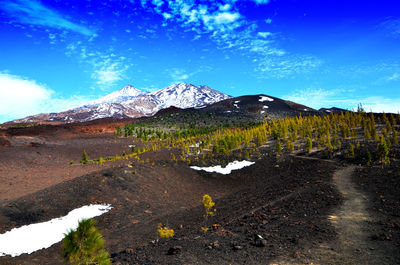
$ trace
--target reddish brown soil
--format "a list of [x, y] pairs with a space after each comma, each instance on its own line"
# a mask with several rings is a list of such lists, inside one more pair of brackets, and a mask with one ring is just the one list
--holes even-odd
[[[128, 139], [122, 138], [116, 139], [113, 135], [116, 125], [122, 125], [124, 121], [105, 120], [102, 124], [97, 121], [79, 124], [55, 125], [43, 125], [35, 127], [23, 128], [10, 128], [0, 131], [0, 201], [15, 199], [24, 195], [32, 193], [61, 182], [72, 179], [87, 173], [97, 171], [108, 166], [79, 165], [82, 155], [83, 150], [86, 150], [90, 158], [96, 158], [103, 156], [121, 154], [124, 150], [128, 153], [131, 149], [127, 146], [133, 142]], [[74, 161], [75, 165], [70, 165], [70, 161]], [[113, 163], [113, 166], [118, 166], [119, 163]]]

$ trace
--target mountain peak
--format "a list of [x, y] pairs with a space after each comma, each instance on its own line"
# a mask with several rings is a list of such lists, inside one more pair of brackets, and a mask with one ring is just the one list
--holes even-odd
[[120, 102], [132, 99], [136, 97], [141, 96], [147, 94], [147, 92], [142, 91], [128, 84], [129, 85], [126, 85], [120, 89], [109, 94], [99, 99], [89, 102], [83, 106], [89, 106], [103, 104], [108, 104], [113, 103]]
[[[119, 90], [115, 92], [118, 92], [120, 94], [133, 96], [137, 96], [137, 94], [139, 94], [146, 93], [136, 88], [129, 84], [126, 85]], [[116, 93], [114, 92], [109, 95]]]

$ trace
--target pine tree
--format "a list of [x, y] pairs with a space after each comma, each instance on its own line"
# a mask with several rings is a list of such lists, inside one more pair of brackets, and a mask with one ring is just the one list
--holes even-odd
[[389, 148], [388, 147], [385, 139], [383, 135], [381, 135], [380, 143], [378, 144], [377, 151], [378, 158], [384, 163], [387, 164], [390, 162], [388, 156], [389, 152]]
[[396, 130], [393, 130], [392, 141], [394, 144], [398, 144], [399, 142], [398, 138], [398, 134]]
[[279, 139], [276, 141], [276, 145], [275, 148], [277, 153], [281, 153], [282, 149], [282, 145], [280, 140]]
[[311, 137], [307, 137], [306, 140], [306, 142], [305, 147], [308, 152], [311, 152], [312, 148], [312, 141]]
[[85, 150], [83, 150], [81, 162], [80, 160], [81, 165], [82, 164], [88, 164], [88, 156]]
[[104, 250], [105, 244], [101, 234], [95, 227], [95, 221], [92, 219], [88, 219], [86, 220], [81, 220], [78, 227], [75, 231], [71, 231], [64, 236], [63, 243], [62, 256], [65, 261], [75, 265], [99, 264], [100, 265], [112, 265], [109, 257], [109, 253]]

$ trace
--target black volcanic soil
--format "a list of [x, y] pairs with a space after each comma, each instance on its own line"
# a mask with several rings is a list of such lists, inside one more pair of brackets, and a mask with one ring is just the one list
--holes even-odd
[[[312, 242], [334, 238], [335, 232], [326, 220], [330, 209], [338, 204], [340, 197], [330, 184], [330, 177], [335, 167], [331, 163], [288, 157], [278, 161], [274, 158], [265, 157], [252, 166], [226, 176], [218, 174], [193, 171], [185, 165], [164, 164], [152, 166], [142, 165], [137, 168], [137, 173], [133, 175], [129, 167], [102, 171], [73, 179], [33, 194], [2, 205], [0, 210], [2, 218], [1, 231], [5, 231], [17, 226], [37, 222], [64, 215], [70, 210], [89, 203], [111, 203], [114, 208], [108, 213], [96, 218], [107, 243], [107, 248], [113, 255], [113, 261], [144, 264], [174, 263], [179, 264], [208, 263], [221, 264], [227, 261], [241, 263], [250, 258], [253, 263], [274, 259], [284, 255], [306, 255], [305, 249], [312, 247]], [[59, 264], [60, 243], [49, 249], [14, 258], [2, 258], [2, 264], [31, 264], [37, 260], [38, 264]], [[216, 201], [217, 215], [212, 219], [212, 223], [218, 224], [218, 229], [204, 233], [201, 231], [203, 210], [199, 205], [204, 193], [209, 193]], [[156, 233], [157, 223], [167, 223], [176, 230], [176, 236], [171, 240], [162, 240], [154, 245], [149, 242], [157, 238]], [[182, 253], [176, 256], [164, 255], [168, 248], [177, 244], [183, 247]], [[255, 246], [254, 235], [260, 235], [267, 240], [268, 246], [262, 248]], [[220, 246], [216, 249], [209, 250], [205, 245], [217, 241]], [[129, 246], [136, 249], [130, 256], [123, 251]], [[232, 244], [244, 248], [234, 252]]]
[[[68, 165], [69, 160], [79, 161], [83, 149], [97, 156], [114, 155], [128, 149], [131, 139], [120, 138], [116, 139], [110, 134], [88, 134], [78, 137], [66, 134], [22, 135], [7, 135], [11, 145], [1, 147], [0, 166], [0, 233], [22, 225], [45, 221], [67, 214], [70, 210], [92, 203], [110, 203], [114, 207], [110, 212], [95, 218], [106, 241], [106, 248], [111, 253], [113, 264], [400, 264], [400, 209], [398, 193], [400, 189], [399, 160], [393, 157], [391, 165], [370, 167], [358, 166], [358, 161], [342, 159], [324, 160], [319, 152], [304, 157], [285, 154], [278, 158], [265, 154], [253, 165], [226, 175], [191, 170], [187, 164], [169, 162], [169, 150], [156, 153], [150, 152], [143, 157], [151, 159], [147, 164], [136, 163], [134, 168], [127, 167], [127, 160], [102, 165]], [[0, 257], [0, 264], [63, 264], [60, 258], [61, 242], [51, 248], [15, 257]], [[204, 225], [201, 198], [206, 193], [211, 195], [216, 202], [217, 215], [209, 219], [210, 231], [204, 232], [200, 228]], [[164, 223], [175, 230], [174, 238], [157, 240], [157, 223]], [[37, 144], [30, 144], [32, 139], [22, 137], [33, 137]]]

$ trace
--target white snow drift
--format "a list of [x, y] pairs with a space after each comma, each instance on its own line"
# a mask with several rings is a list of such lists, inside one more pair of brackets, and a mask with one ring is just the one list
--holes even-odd
[[78, 227], [78, 222], [83, 219], [86, 219], [101, 215], [107, 212], [112, 208], [110, 204], [106, 205], [89, 205], [78, 208], [71, 211], [64, 217], [56, 218], [46, 222], [38, 223], [15, 228], [3, 234], [0, 234], [0, 256], [10, 255], [13, 257], [18, 256], [25, 253], [29, 254], [40, 249], [47, 248], [60, 241], [64, 238], [64, 234]]
[[271, 98], [266, 96], [260, 96], [259, 102], [270, 101], [271, 102], [275, 100]]
[[230, 163], [224, 168], [223, 168], [219, 165], [211, 167], [203, 167], [191, 166], [190, 168], [194, 169], [195, 170], [203, 170], [207, 172], [214, 172], [222, 174], [230, 174], [232, 170], [237, 170], [251, 165], [255, 163], [256, 162], [253, 162], [244, 160], [242, 161], [234, 161]]

